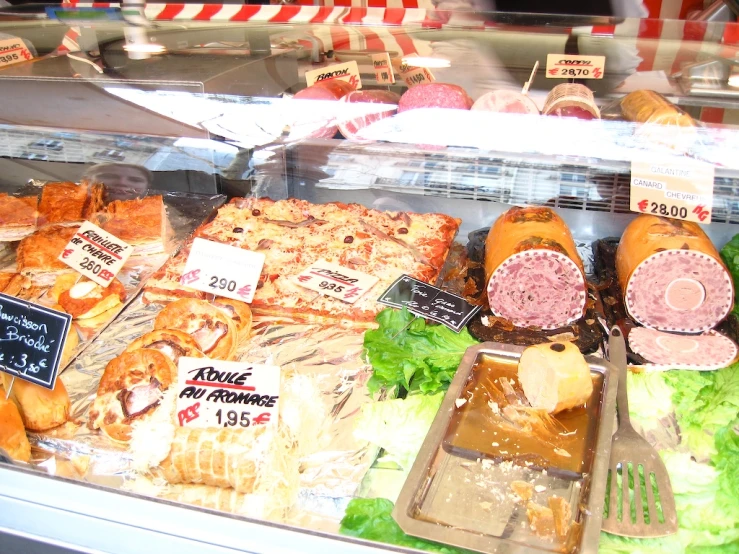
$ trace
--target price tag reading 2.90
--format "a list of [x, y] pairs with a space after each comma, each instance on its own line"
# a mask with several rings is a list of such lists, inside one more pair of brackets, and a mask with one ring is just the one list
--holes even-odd
[[206, 292], [246, 302], [252, 302], [265, 259], [264, 254], [243, 249], [202, 239], [195, 238], [183, 274], [180, 280], [181, 284]]
[[320, 259], [295, 277], [294, 281], [299, 285], [309, 289], [351, 304], [367, 292], [379, 280], [377, 277], [343, 267]]

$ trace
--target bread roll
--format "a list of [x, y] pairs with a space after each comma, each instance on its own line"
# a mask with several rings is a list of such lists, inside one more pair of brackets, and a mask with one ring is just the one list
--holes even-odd
[[180, 357], [194, 357], [201, 358], [205, 356], [199, 349], [197, 342], [191, 336], [184, 332], [170, 329], [155, 330], [145, 334], [132, 342], [126, 349], [125, 352], [131, 352], [143, 348], [158, 350], [170, 359], [177, 366]]
[[252, 313], [248, 304], [240, 301], [224, 297], [217, 297], [212, 303], [213, 306], [219, 309], [225, 314], [232, 319], [237, 329], [239, 337], [239, 341], [248, 338], [251, 329], [252, 321]]
[[522, 354], [518, 366], [518, 379], [525, 395], [532, 407], [542, 409], [551, 414], [583, 405], [589, 400], [593, 392], [593, 385], [589, 366], [580, 351], [574, 344], [567, 342], [554, 342], [527, 347]]
[[632, 317], [644, 326], [658, 330], [696, 333], [712, 329], [729, 314], [734, 304], [734, 293], [732, 279], [718, 252], [700, 226], [695, 223], [642, 214], [635, 218], [626, 229], [621, 239], [616, 256], [616, 268], [626, 307]]
[[558, 328], [577, 320], [584, 314], [587, 294], [583, 266], [568, 228], [562, 219], [551, 209], [542, 207], [514, 207], [499, 217], [488, 234], [485, 246], [485, 267], [488, 297], [490, 308], [496, 315], [506, 318], [519, 327], [533, 326], [548, 329]]
[[[18, 407], [24, 425], [27, 430], [39, 432], [48, 430], [63, 424], [68, 420], [70, 409], [70, 399], [66, 389], [61, 379], [57, 379], [53, 390], [35, 384], [16, 377], [12, 387], [10, 398]], [[13, 377], [7, 373], [2, 373], [3, 383], [7, 390]]]
[[30, 444], [26, 435], [21, 416], [16, 405], [11, 401], [5, 399], [5, 392], [0, 386], [0, 446], [12, 459], [25, 462], [30, 461]]

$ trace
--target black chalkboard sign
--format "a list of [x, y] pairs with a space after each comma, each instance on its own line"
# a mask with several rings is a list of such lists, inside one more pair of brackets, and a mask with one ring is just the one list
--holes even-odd
[[377, 299], [380, 303], [399, 308], [406, 307], [410, 312], [443, 324], [455, 331], [459, 332], [480, 308], [469, 303], [461, 297], [403, 274]]
[[63, 349], [72, 319], [70, 315], [17, 299], [0, 293], [0, 370], [33, 383], [50, 389], [54, 388]]

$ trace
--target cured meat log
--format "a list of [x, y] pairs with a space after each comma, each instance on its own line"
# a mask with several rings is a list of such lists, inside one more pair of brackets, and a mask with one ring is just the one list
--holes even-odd
[[621, 101], [620, 106], [624, 118], [630, 121], [645, 124], [635, 133], [646, 142], [656, 142], [680, 151], [688, 150], [697, 138], [697, 126], [692, 117], [670, 102], [660, 94], [650, 90], [640, 90], [629, 93]]
[[502, 113], [539, 114], [539, 109], [532, 99], [528, 96], [519, 92], [503, 89], [487, 92], [479, 98], [472, 106], [472, 110], [486, 111]]
[[485, 271], [489, 304], [492, 312], [511, 321], [515, 325], [521, 327], [533, 326], [548, 329], [561, 327], [581, 318], [585, 310], [587, 293], [583, 266], [568, 228], [562, 219], [551, 209], [542, 207], [511, 208], [499, 218], [491, 229], [486, 240]]
[[676, 369], [714, 370], [730, 366], [737, 358], [737, 346], [728, 338], [715, 332], [699, 335], [677, 335], [646, 328], [638, 327], [631, 330], [628, 337], [629, 344], [632, 350], [652, 363], [665, 368]]
[[443, 83], [425, 83], [410, 88], [401, 96], [398, 108], [399, 113], [408, 110], [422, 108], [436, 108], [459, 109], [469, 110], [473, 106], [473, 101], [467, 94], [463, 88], [456, 85]]
[[718, 252], [701, 228], [695, 223], [642, 214], [632, 221], [625, 231], [618, 248], [616, 258], [616, 269], [627, 309], [632, 318], [644, 326], [658, 330], [697, 333], [711, 329], [724, 319], [733, 307], [734, 293], [732, 279]]
[[397, 106], [400, 99], [399, 95], [393, 92], [385, 90], [362, 90], [360, 91], [352, 91], [341, 98], [340, 102], [356, 104], [380, 104], [387, 105], [387, 109], [380, 111], [373, 110], [368, 113], [361, 112], [360, 116], [340, 120], [338, 124], [338, 129], [345, 138], [350, 139], [355, 139], [357, 135], [361, 130], [375, 122], [393, 115], [397, 110]]
[[547, 96], [544, 107], [542, 111], [543, 115], [551, 115], [563, 117], [574, 117], [587, 120], [596, 119], [600, 119], [600, 111], [596, 105], [592, 91], [583, 85], [571, 83], [563, 83], [553, 88]]

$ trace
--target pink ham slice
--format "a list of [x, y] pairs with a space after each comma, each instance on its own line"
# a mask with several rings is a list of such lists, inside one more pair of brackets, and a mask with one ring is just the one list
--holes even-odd
[[398, 112], [421, 108], [435, 108], [458, 109], [468, 110], [472, 107], [473, 103], [472, 99], [468, 96], [464, 89], [456, 85], [443, 83], [425, 83], [410, 88], [401, 96], [398, 107]]
[[500, 113], [539, 114], [539, 110], [533, 100], [526, 95], [519, 92], [502, 89], [489, 92], [481, 96], [473, 105], [471, 109], [476, 110]]
[[[338, 122], [338, 128], [342, 135], [347, 139], [354, 140], [359, 132], [366, 127], [380, 120], [391, 116], [397, 111], [397, 107], [400, 97], [398, 94], [384, 90], [358, 90], [349, 93], [341, 98], [340, 102], [362, 104], [387, 104], [387, 110], [378, 112], [368, 113], [360, 116]], [[359, 110], [361, 114], [361, 106]]]
[[[292, 123], [290, 135], [290, 139], [311, 138], [332, 138], [336, 133], [338, 129], [334, 118], [327, 118], [321, 114], [312, 114], [308, 106], [298, 120]], [[353, 86], [346, 81], [338, 80], [321, 81], [300, 91], [293, 96], [293, 100], [312, 100], [337, 101], [345, 95], [354, 90]]]
[[736, 344], [725, 336], [715, 332], [711, 332], [699, 335], [684, 335], [672, 334], [641, 327], [631, 329], [628, 337], [629, 345], [633, 351], [649, 361], [652, 365], [667, 369], [713, 370], [724, 368], [736, 361], [738, 352]]
[[579, 319], [584, 311], [587, 294], [583, 275], [575, 263], [565, 254], [547, 250], [531, 250], [515, 254], [506, 259], [492, 274], [488, 284], [488, 297], [491, 310], [494, 314], [507, 319], [519, 327], [535, 326], [544, 329], [553, 329], [561, 327]]
[[627, 284], [625, 294], [626, 307], [633, 318], [644, 326], [657, 330], [696, 333], [711, 329], [726, 317], [733, 306], [733, 291], [731, 279], [725, 268], [713, 257], [694, 250], [671, 249], [653, 254], [636, 267]]

